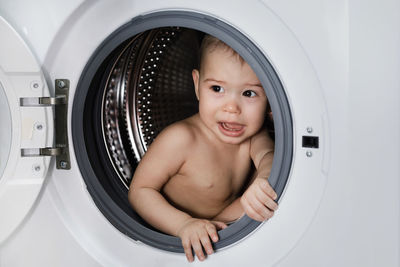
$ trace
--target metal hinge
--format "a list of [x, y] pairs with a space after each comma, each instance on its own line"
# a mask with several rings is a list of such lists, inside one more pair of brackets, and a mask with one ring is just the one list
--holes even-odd
[[20, 98], [20, 107], [43, 107], [54, 106], [55, 143], [55, 147], [35, 148], [21, 148], [21, 156], [25, 157], [38, 156], [56, 156], [56, 165], [57, 169], [70, 169], [70, 161], [68, 145], [67, 118], [68, 106], [69, 80], [65, 79], [55, 79], [55, 97], [32, 97]]

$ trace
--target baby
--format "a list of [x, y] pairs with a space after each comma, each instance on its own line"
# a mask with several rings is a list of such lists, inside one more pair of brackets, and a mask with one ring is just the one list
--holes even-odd
[[[199, 112], [191, 117], [170, 125], [157, 136], [136, 169], [129, 192], [129, 199], [136, 212], [151, 225], [168, 234], [180, 237], [187, 258], [190, 263], [194, 260], [192, 248], [200, 261], [205, 259], [203, 248], [208, 255], [213, 253], [212, 242], [218, 242], [217, 230], [226, 228], [228, 223], [236, 220], [246, 213], [249, 217], [259, 221], [269, 219], [277, 208], [276, 200], [277, 196], [267, 180], [269, 176], [273, 160], [274, 144], [262, 127], [266, 116], [267, 98], [261, 83], [251, 68], [234, 50], [218, 39], [207, 35], [203, 40], [201, 48], [200, 67], [192, 71], [196, 95], [199, 102]], [[255, 166], [255, 173], [246, 191], [241, 195], [245, 186], [249, 184], [249, 177]]]

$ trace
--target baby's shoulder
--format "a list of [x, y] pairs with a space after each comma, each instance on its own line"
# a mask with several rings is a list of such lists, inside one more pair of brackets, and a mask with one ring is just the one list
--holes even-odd
[[192, 143], [195, 139], [195, 133], [194, 126], [187, 120], [183, 120], [174, 123], [166, 127], [159, 135], [156, 139], [166, 142], [179, 143], [183, 145]]
[[275, 146], [274, 142], [270, 137], [266, 130], [262, 130], [259, 132], [251, 138], [250, 143], [250, 154], [252, 158], [254, 158], [258, 155], [262, 154], [263, 155], [270, 152], [274, 152], [274, 148]]

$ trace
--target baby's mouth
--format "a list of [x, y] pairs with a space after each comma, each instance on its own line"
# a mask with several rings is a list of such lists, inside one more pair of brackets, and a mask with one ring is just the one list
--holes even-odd
[[222, 127], [223, 128], [228, 131], [232, 131], [237, 132], [242, 130], [243, 129], [243, 125], [242, 125], [235, 123], [222, 122], [220, 123]]
[[220, 122], [219, 125], [221, 132], [225, 135], [233, 137], [237, 137], [241, 135], [244, 131], [245, 126], [241, 124], [235, 123], [224, 122]]

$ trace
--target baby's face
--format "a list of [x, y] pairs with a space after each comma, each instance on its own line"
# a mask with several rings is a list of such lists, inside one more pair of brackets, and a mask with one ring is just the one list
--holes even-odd
[[266, 110], [267, 100], [264, 90], [257, 76], [248, 64], [240, 61], [238, 57], [232, 54], [232, 52], [223, 48], [217, 48], [207, 53], [203, 57], [202, 67], [200, 71], [194, 70], [193, 75], [197, 97], [199, 101], [199, 111], [200, 117], [205, 125], [223, 142], [231, 144], [239, 144], [255, 134], [259, 131], [263, 124]]

